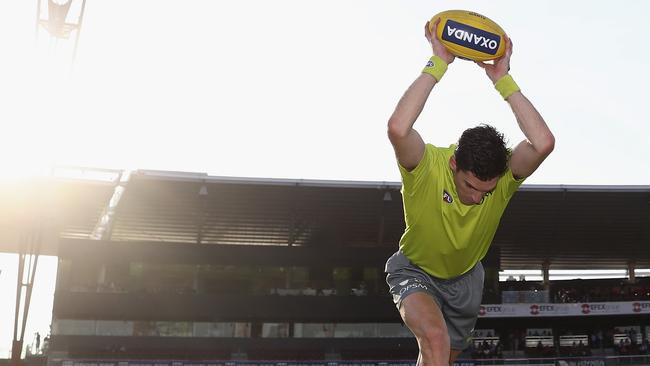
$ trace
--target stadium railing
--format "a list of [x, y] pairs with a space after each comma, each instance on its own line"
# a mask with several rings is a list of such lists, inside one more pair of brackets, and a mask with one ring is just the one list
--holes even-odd
[[[82, 360], [50, 359], [47, 366], [415, 366], [415, 360], [390, 361], [372, 360], [346, 361], [331, 360], [305, 361], [288, 361], [230, 360], [193, 361], [173, 360]], [[626, 365], [630, 366], [650, 364], [650, 355], [638, 355], [634, 356], [577, 357], [541, 358], [493, 359], [457, 360], [453, 366], [477, 366], [481, 365], [508, 366], [527, 365], [550, 366], [605, 366]]]

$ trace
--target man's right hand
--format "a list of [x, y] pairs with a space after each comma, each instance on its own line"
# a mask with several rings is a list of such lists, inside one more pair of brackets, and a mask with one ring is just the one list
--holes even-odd
[[[433, 54], [439, 57], [448, 64], [450, 64], [455, 60], [455, 56], [449, 52], [436, 36], [436, 35], [431, 33], [430, 26], [430, 22], [427, 22], [425, 26], [425, 36], [429, 42], [432, 48]], [[435, 31], [438, 27], [440, 22], [440, 18], [438, 18], [434, 21], [432, 29]]]

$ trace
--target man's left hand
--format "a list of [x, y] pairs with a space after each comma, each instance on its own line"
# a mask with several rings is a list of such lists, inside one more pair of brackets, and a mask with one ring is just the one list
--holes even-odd
[[488, 63], [477, 61], [474, 62], [479, 66], [484, 69], [487, 75], [491, 80], [493, 84], [508, 73], [510, 69], [510, 60], [512, 53], [513, 46], [510, 38], [506, 35], [504, 35], [504, 39], [506, 43], [506, 49], [505, 53], [501, 58], [495, 59], [493, 63]]

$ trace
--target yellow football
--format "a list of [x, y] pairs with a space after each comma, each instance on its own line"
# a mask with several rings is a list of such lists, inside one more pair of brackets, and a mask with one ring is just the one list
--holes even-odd
[[[501, 57], [505, 52], [506, 47], [504, 38], [505, 32], [497, 23], [482, 15], [471, 11], [459, 10], [447, 10], [433, 16], [429, 24], [430, 30], [453, 55], [465, 59], [477, 61], [483, 61], [492, 60]], [[433, 29], [436, 18], [440, 18], [440, 22], [436, 31]]]

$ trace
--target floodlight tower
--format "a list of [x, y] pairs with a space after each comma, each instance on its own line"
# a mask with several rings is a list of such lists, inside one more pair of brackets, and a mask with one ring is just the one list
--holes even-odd
[[25, 330], [28, 316], [36, 270], [40, 252], [42, 227], [33, 227], [28, 230], [23, 230], [20, 241], [20, 251], [17, 256], [19, 261], [16, 292], [16, 301], [11, 359], [11, 366], [20, 366], [24, 340]]
[[82, 25], [86, 0], [37, 0], [36, 35], [36, 40], [38, 44], [39, 34], [43, 29], [49, 35], [55, 46], [59, 46], [63, 42], [70, 43], [70, 39], [73, 38], [71, 51], [72, 55], [71, 62], [74, 63]]
[[43, 242], [46, 236], [55, 230], [53, 222], [56, 211], [52, 197], [53, 190], [51, 184], [45, 179], [35, 179], [24, 183], [15, 192], [15, 203], [21, 210], [12, 215], [11, 228], [15, 230], [18, 256], [18, 271], [16, 281], [16, 288], [15, 311], [11, 357], [11, 365], [20, 366], [24, 342], [24, 338], [30, 307], [35, 276]]
[[[20, 233], [18, 256], [18, 273], [16, 285], [16, 301], [11, 359], [11, 366], [20, 366], [25, 334], [35, 276], [46, 224], [49, 220], [36, 210], [25, 210], [27, 214], [18, 229]], [[70, 66], [72, 66], [76, 57], [78, 43], [84, 15], [86, 0], [36, 0], [36, 13], [35, 32], [36, 46], [39, 47], [39, 33], [49, 34], [50, 51], [70, 56]], [[38, 202], [38, 197], [48, 195], [37, 188], [33, 193], [33, 201]]]

